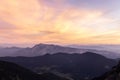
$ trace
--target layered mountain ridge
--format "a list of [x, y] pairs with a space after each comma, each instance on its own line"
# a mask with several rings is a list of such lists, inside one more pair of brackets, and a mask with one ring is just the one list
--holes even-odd
[[73, 78], [76, 80], [88, 78], [91, 79], [94, 77], [100, 76], [101, 75], [112, 68], [117, 62], [115, 60], [111, 59], [109, 59], [101, 55], [95, 53], [89, 52], [87, 52], [82, 54], [76, 53], [72, 54], [64, 53], [48, 54], [40, 56], [32, 57], [1, 57], [0, 60], [8, 61], [16, 63], [29, 69], [30, 69], [35, 72], [38, 73], [42, 71], [43, 71], [43, 69], [48, 71], [49, 70], [51, 72], [57, 71], [58, 72], [67, 74], [72, 75], [72, 79]]
[[90, 49], [80, 48], [82, 49], [76, 48], [75, 48], [63, 46], [50, 44], [38, 44], [30, 48], [29, 47], [27, 48], [16, 48], [18, 47], [10, 48], [0, 48], [0, 55], [1, 57], [10, 56], [14, 57], [19, 56], [31, 57], [35, 56], [39, 56], [47, 54], [47, 53], [51, 54], [60, 53], [58, 52], [65, 53], [70, 53], [68, 54], [76, 53], [83, 54], [81, 53], [90, 52], [97, 53], [109, 58], [116, 59], [114, 58], [119, 58], [120, 56], [120, 54], [113, 52], [100, 50]]

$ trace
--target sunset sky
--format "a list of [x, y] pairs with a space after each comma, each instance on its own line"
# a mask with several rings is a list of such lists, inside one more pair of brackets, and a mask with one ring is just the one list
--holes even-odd
[[68, 44], [120, 44], [120, 0], [0, 0], [0, 44], [21, 44], [25, 45], [29, 44], [46, 43]]

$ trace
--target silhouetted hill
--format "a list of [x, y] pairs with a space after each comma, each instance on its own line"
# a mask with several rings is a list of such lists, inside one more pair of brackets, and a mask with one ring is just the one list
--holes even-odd
[[17, 65], [13, 63], [2, 61], [0, 61], [0, 80], [71, 80], [63, 77], [61, 77], [51, 73], [46, 73], [40, 74], [40, 75], [33, 72], [29, 70], [19, 66], [20, 65]]
[[13, 62], [23, 66], [32, 70], [38, 73], [42, 71], [58, 72], [67, 74], [71, 75], [74, 79], [78, 80], [82, 78], [87, 79], [89, 78], [90, 79], [94, 77], [102, 75], [104, 73], [109, 70], [115, 65], [116, 65], [116, 61], [111, 59], [109, 59], [101, 55], [95, 53], [89, 52], [85, 52], [87, 53], [80, 54], [74, 53], [76, 54], [59, 53], [53, 54], [47, 54], [42, 56], [32, 57], [6, 57], [0, 58], [2, 60]]
[[103, 75], [97, 78], [92, 79], [95, 80], [120, 80], [120, 61], [119, 64], [111, 69], [111, 70], [107, 72]]

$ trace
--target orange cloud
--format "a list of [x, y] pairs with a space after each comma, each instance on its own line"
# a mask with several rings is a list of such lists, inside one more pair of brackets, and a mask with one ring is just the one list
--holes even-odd
[[[83, 44], [92, 43], [104, 43], [104, 41], [100, 41], [101, 39], [105, 39], [105, 37], [103, 37], [99, 38], [99, 41], [94, 37], [92, 40], [91, 36], [101, 35], [102, 32], [106, 33], [106, 31], [111, 32], [111, 31], [114, 27], [116, 31], [116, 27], [110, 26], [108, 25], [113, 21], [112, 19], [107, 17], [103, 17], [103, 11], [97, 10], [91, 10], [78, 8], [71, 6], [73, 7], [68, 6], [64, 6], [64, 8], [61, 6], [64, 2], [65, 0], [52, 0], [58, 4], [60, 5], [55, 7], [51, 6], [48, 6], [44, 1], [44, 0], [20, 0], [11, 0], [13, 1], [7, 0], [1, 0], [0, 3], [0, 20], [4, 21], [7, 24], [12, 24], [10, 25], [4, 25], [8, 27], [9, 27], [3, 31], [3, 30], [0, 30], [1, 32], [0, 37], [2, 38], [2, 42], [1, 40], [0, 43], [4, 43], [8, 42], [13, 43], [35, 43], [44, 42], [63, 43], [79, 43]], [[10, 30], [9, 29], [11, 27], [12, 27], [13, 26], [17, 27]], [[5, 33], [8, 31], [9, 34]], [[96, 40], [99, 42], [94, 42]], [[0, 23], [1, 24], [4, 22]]]

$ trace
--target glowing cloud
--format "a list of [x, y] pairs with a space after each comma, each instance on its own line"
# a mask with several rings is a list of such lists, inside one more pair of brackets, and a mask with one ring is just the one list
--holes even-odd
[[[107, 17], [105, 13], [106, 13], [107, 8], [102, 10], [102, 7], [97, 9], [95, 8], [88, 8], [89, 4], [87, 7], [84, 5], [77, 6], [74, 4], [78, 4], [78, 2], [71, 3], [72, 0], [71, 1], [67, 0], [19, 0], [11, 0], [13, 1], [7, 0], [1, 0], [0, 3], [0, 43], [9, 43], [14, 44], [23, 43], [21, 44], [27, 43], [31, 44], [32, 43], [41, 43], [39, 42], [48, 43], [53, 43], [72, 44], [105, 44], [106, 42], [110, 44], [120, 43], [120, 39], [119, 38], [120, 36], [118, 32], [119, 27], [118, 22], [116, 22], [117, 19], [112, 17], [110, 14]], [[80, 2], [84, 3], [84, 4], [88, 2], [88, 0], [84, 1], [80, 0]], [[106, 35], [107, 34], [111, 33], [110, 34], [112, 33], [112, 36]], [[117, 42], [114, 41], [113, 38], [117, 39]], [[98, 4], [97, 1], [96, 4]], [[115, 32], [116, 34], [113, 33]], [[100, 37], [95, 37], [98, 36]]]

